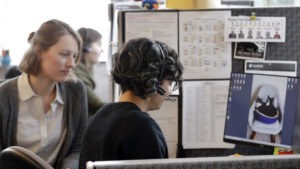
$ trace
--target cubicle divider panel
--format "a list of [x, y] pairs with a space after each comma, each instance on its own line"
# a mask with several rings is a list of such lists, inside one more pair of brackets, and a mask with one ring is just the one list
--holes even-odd
[[285, 155], [281, 156], [263, 155], [258, 156], [251, 156], [229, 157], [219, 157], [197, 158], [192, 158], [170, 159], [142, 160], [135, 160], [113, 161], [105, 161], [87, 162], [87, 169], [266, 169], [270, 168], [275, 169], [295, 169], [300, 167], [300, 155]]
[[[172, 20], [167, 25], [172, 27], [177, 24], [177, 29], [169, 29], [173, 32], [168, 35], [174, 42], [170, 46], [180, 53], [179, 24], [179, 12], [204, 11], [230, 11], [232, 16], [251, 16], [254, 12], [257, 17], [286, 17], [286, 33], [285, 42], [278, 43], [276, 42], [269, 42], [267, 46], [265, 60], [288, 61], [297, 61], [297, 67], [299, 67], [299, 63], [300, 59], [299, 55], [300, 45], [299, 41], [300, 39], [300, 7], [272, 7], [270, 8], [228, 8], [210, 9], [188, 10], [132, 10], [120, 11], [118, 15], [119, 19], [118, 25], [119, 29], [119, 42], [123, 43], [132, 37], [133, 39], [132, 33], [136, 33], [136, 36], [144, 36], [158, 40], [166, 41], [158, 36], [153, 36], [153, 32], [157, 31], [163, 25], [158, 25], [154, 22], [157, 26], [148, 30], [149, 34], [145, 33], [145, 31], [141, 34], [142, 30], [138, 28], [129, 34], [126, 27], [127, 23], [126, 15], [136, 13], [141, 16], [140, 13], [145, 13], [145, 20], [138, 20], [139, 24], [148, 24], [149, 14], [161, 13], [167, 14], [171, 14], [170, 18], [173, 19], [178, 15], [177, 20]], [[247, 155], [264, 155], [273, 154], [273, 148], [267, 147], [256, 147], [245, 144], [236, 144], [234, 148], [210, 148], [188, 149], [183, 149], [182, 142], [182, 91], [180, 91], [178, 95], [178, 144], [177, 157], [193, 157], [216, 156], [225, 156], [237, 153]], [[235, 44], [236, 43], [232, 42], [232, 63], [231, 72], [244, 72], [244, 60], [234, 58], [233, 56]], [[298, 77], [300, 74], [300, 70], [298, 68], [297, 73]], [[298, 105], [300, 105], [300, 100], [298, 100]], [[161, 18], [164, 20], [167, 18]], [[164, 31], [162, 27], [162, 32]]]

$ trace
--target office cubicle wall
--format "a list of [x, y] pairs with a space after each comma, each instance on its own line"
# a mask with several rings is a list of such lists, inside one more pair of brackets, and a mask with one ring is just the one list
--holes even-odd
[[110, 161], [87, 162], [87, 169], [295, 169], [300, 167], [300, 155], [262, 155], [258, 156], [244, 156], [234, 157], [236, 156], [224, 157], [191, 158], [171, 159], [144, 160]]
[[[299, 53], [300, 45], [299, 41], [300, 37], [300, 11], [300, 7], [277, 7], [267, 8], [263, 8], [233, 8], [211, 9], [187, 10], [143, 10], [121, 11], [119, 14], [119, 41], [123, 43], [132, 37], [132, 34], [127, 34], [126, 29], [126, 14], [138, 12], [150, 13], [178, 13], [178, 21], [179, 19], [179, 13], [187, 11], [188, 12], [225, 11], [230, 11], [231, 16], [251, 16], [254, 12], [257, 17], [286, 17], [286, 39], [284, 43], [268, 43], [266, 50], [265, 60], [286, 61], [297, 61], [297, 67], [299, 67], [299, 59], [300, 61]], [[236, 144], [233, 149], [223, 148], [210, 148], [188, 149], [183, 149], [182, 144], [182, 92], [179, 92], [178, 99], [178, 136], [178, 157], [188, 157], [211, 156], [224, 156], [237, 153], [248, 155], [265, 154], [265, 155], [273, 153], [273, 149], [269, 147], [256, 147], [244, 144]], [[244, 72], [244, 67], [245, 61], [240, 59], [236, 59], [232, 56], [231, 72]], [[179, 37], [180, 31], [172, 33], [172, 38], [177, 40], [177, 46], [173, 43], [171, 46], [180, 53], [180, 41]], [[147, 18], [144, 20], [139, 20], [139, 24], [147, 24]], [[235, 47], [235, 43], [231, 43], [232, 55]], [[151, 37], [154, 31], [149, 30], [149, 37]], [[300, 76], [300, 71], [298, 68], [297, 75]], [[156, 35], [155, 40], [160, 40]], [[141, 33], [140, 30], [136, 30], [137, 33]], [[298, 99], [298, 105], [300, 105], [300, 101]], [[146, 34], [139, 34], [144, 36]], [[193, 80], [199, 80], [198, 78]]]

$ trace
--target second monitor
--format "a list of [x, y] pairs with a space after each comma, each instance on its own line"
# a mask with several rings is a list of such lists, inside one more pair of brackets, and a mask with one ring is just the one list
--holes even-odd
[[295, 122], [297, 111], [297, 105], [299, 85], [299, 79], [295, 77], [291, 77], [267, 75], [232, 73], [231, 76], [229, 92], [226, 118], [224, 136], [224, 141], [231, 142], [240, 142], [270, 146], [275, 146], [288, 148], [292, 148], [294, 135]]

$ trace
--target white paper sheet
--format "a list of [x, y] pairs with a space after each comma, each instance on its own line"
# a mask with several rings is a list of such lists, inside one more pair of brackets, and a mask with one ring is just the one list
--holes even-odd
[[224, 42], [224, 22], [226, 17], [231, 16], [231, 11], [193, 11], [189, 12], [185, 11], [183, 12], [179, 12], [179, 26], [180, 56], [182, 60], [183, 64], [185, 68], [183, 74], [183, 79], [203, 79], [226, 78], [230, 78], [231, 66], [231, 61], [232, 57], [231, 50], [231, 43]]
[[220, 81], [187, 81], [183, 82], [183, 109], [182, 113], [183, 119], [182, 126], [182, 140], [184, 149], [191, 148], [189, 149], [198, 148], [233, 148], [234, 144], [227, 143], [223, 142], [223, 138], [225, 123], [225, 119], [227, 106], [227, 102], [229, 86], [229, 80], [224, 80]]
[[125, 33], [125, 41], [127, 41], [134, 38], [145, 37], [149, 38], [153, 40], [157, 40], [161, 41], [165, 43], [170, 47], [174, 49], [177, 53], [178, 49], [178, 13], [176, 12], [133, 12], [129, 13], [126, 13], [125, 18], [126, 16]]
[[159, 125], [162, 130], [168, 146], [169, 156], [171, 158], [175, 158], [176, 156], [177, 147], [178, 139], [178, 96], [170, 96], [174, 101], [175, 102], [168, 101], [170, 100], [165, 100], [160, 109], [161, 110], [152, 111], [148, 112], [151, 116]]

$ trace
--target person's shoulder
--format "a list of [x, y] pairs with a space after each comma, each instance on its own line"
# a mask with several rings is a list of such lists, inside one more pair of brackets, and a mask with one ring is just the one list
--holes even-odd
[[14, 77], [14, 78], [4, 80], [4, 81], [0, 83], [0, 89], [2, 90], [6, 90], [12, 88], [16, 88], [17, 86], [18, 77]]
[[104, 116], [109, 114], [111, 116], [116, 116], [119, 118], [126, 119], [132, 121], [138, 121], [136, 122], [143, 121], [148, 121], [145, 119], [147, 119], [151, 118], [148, 113], [143, 112], [134, 104], [130, 102], [116, 102], [112, 103], [109, 103], [104, 106], [100, 109], [98, 110], [96, 114]]
[[86, 91], [86, 89], [83, 82], [81, 82], [83, 81], [77, 78], [73, 78], [75, 79], [69, 79], [64, 82], [58, 84], [61, 86], [61, 87], [63, 91], [70, 91], [67, 93], [71, 93], [73, 95], [78, 95], [80, 93], [85, 93]]
[[140, 111], [131, 111], [130, 114], [131, 118], [135, 121], [136, 124], [142, 126], [147, 127], [154, 126], [158, 126], [158, 125], [154, 119], [146, 112]]
[[78, 64], [73, 70], [75, 74], [82, 73], [83, 72], [87, 69], [85, 64], [81, 62], [78, 63]]
[[2, 99], [7, 99], [7, 97], [13, 96], [17, 96], [18, 92], [18, 83], [17, 85], [18, 78], [16, 77], [17, 78], [8, 79], [1, 83], [0, 86], [0, 93], [1, 97], [0, 101]]
[[162, 135], [162, 131], [159, 125], [149, 114], [144, 112], [141, 112], [134, 117], [136, 118], [132, 118], [133, 120], [131, 122], [133, 126], [136, 126], [133, 128], [139, 128], [139, 132], [140, 131], [144, 133], [148, 133], [148, 135], [153, 135], [155, 137], [159, 136], [157, 135]]
[[120, 118], [122, 115], [122, 117], [131, 116], [135, 116], [140, 113], [140, 109], [135, 105], [133, 103], [127, 102], [112, 102], [114, 103], [109, 103], [104, 106], [100, 109], [99, 109], [97, 113], [100, 112], [109, 112], [111, 114], [119, 114]]
[[16, 77], [22, 74], [22, 73], [18, 66], [12, 66], [6, 71], [5, 75], [5, 79], [8, 79]]
[[82, 80], [78, 78], [74, 77], [76, 78], [71, 78], [60, 84], [67, 86], [65, 87], [75, 88], [80, 89], [78, 88], [83, 88], [84, 86], [84, 84]]

